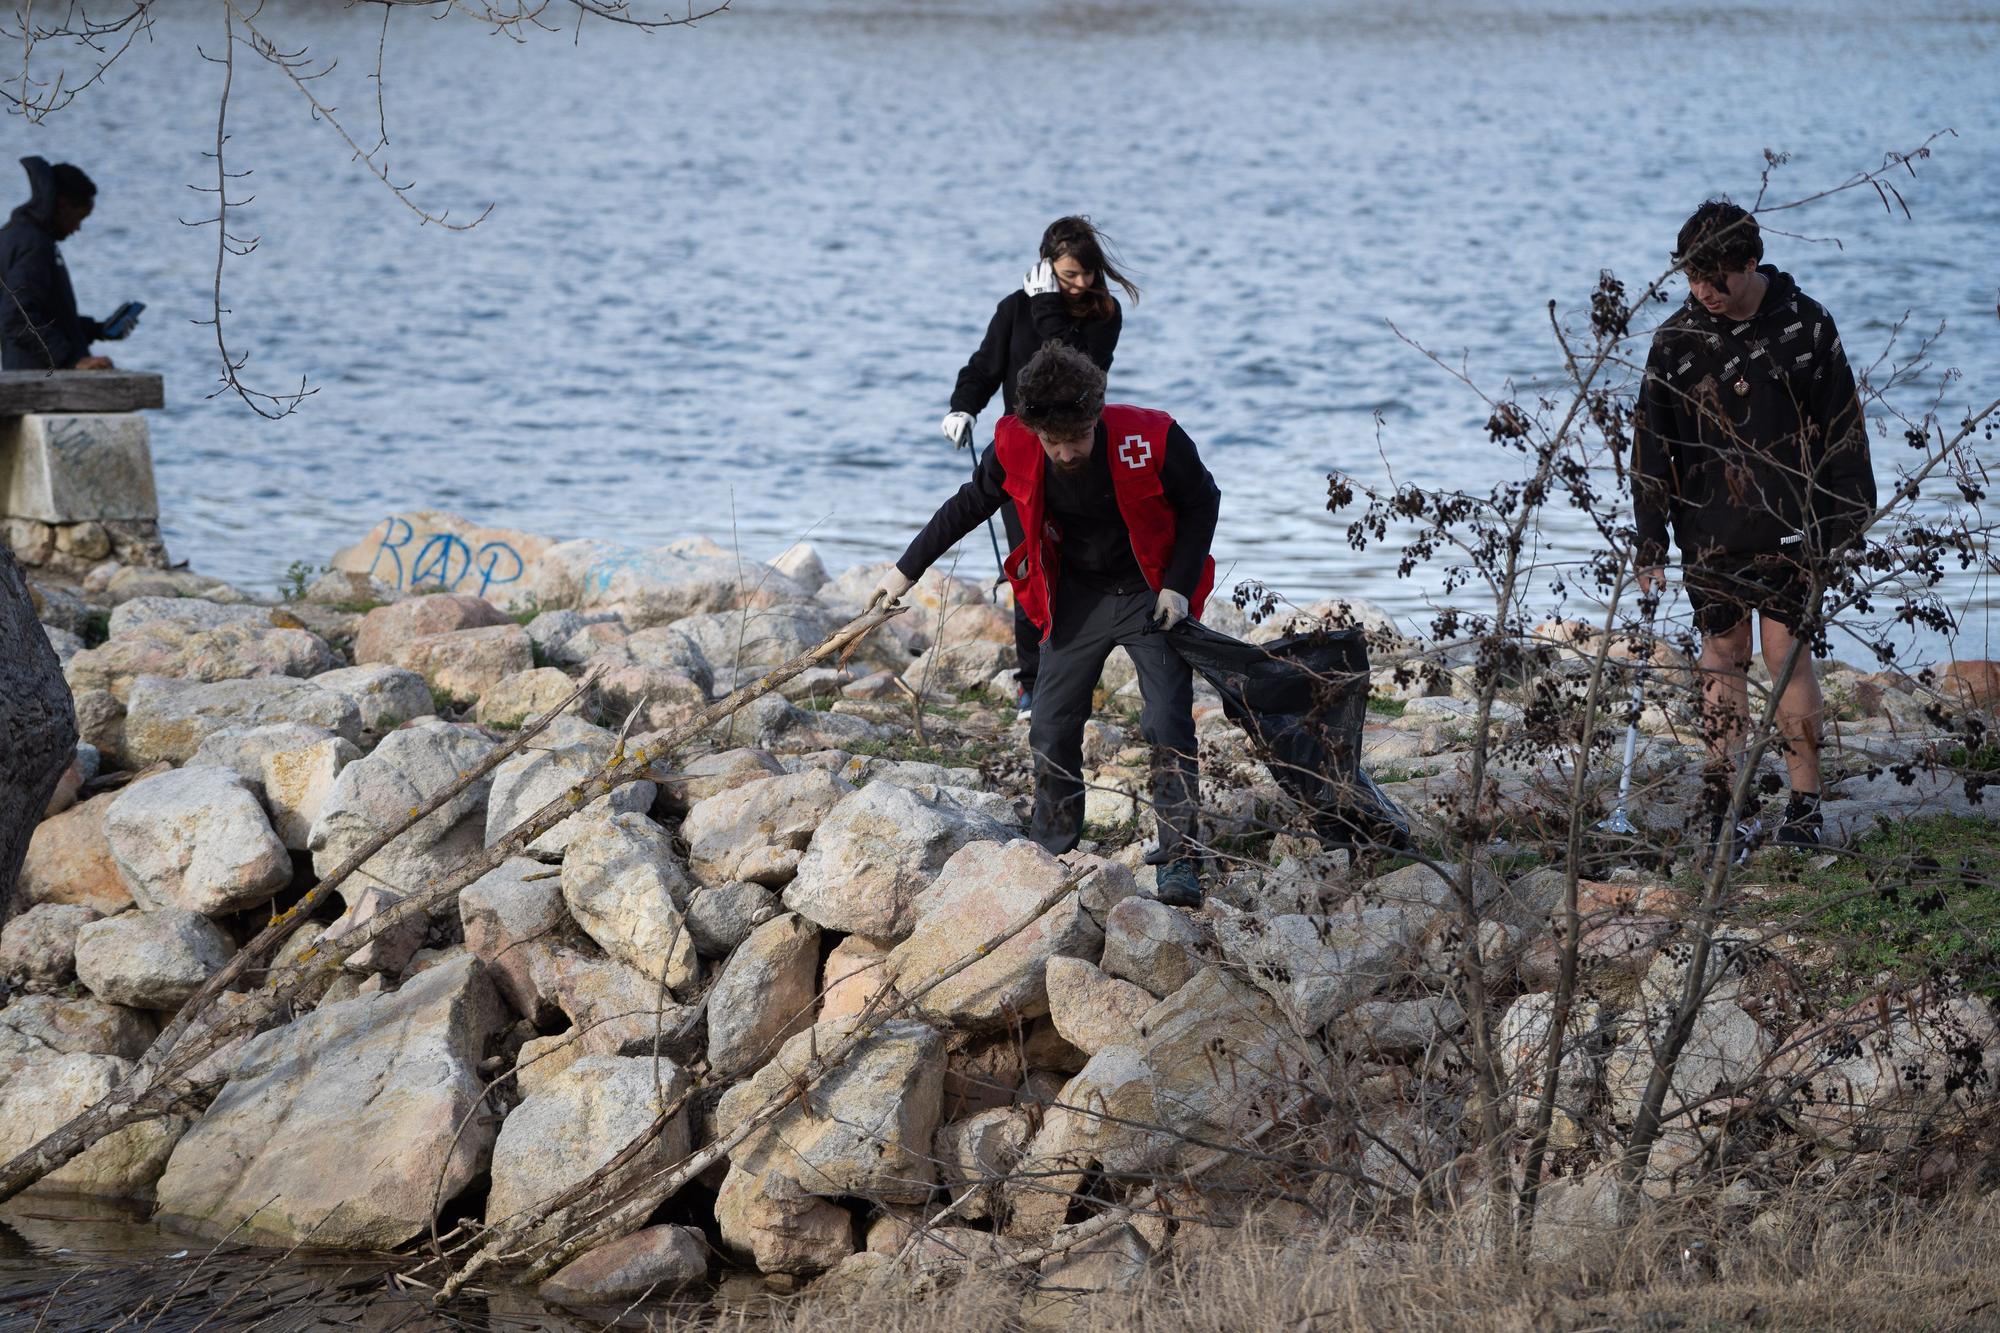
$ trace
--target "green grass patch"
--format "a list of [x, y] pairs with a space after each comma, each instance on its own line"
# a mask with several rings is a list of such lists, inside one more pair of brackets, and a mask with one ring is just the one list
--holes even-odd
[[1403, 716], [1407, 707], [1406, 701], [1372, 696], [1368, 698], [1366, 708], [1370, 714], [1394, 718]]
[[1878, 973], [1887, 972], [1907, 981], [1949, 974], [1958, 976], [1972, 992], [2000, 1001], [2000, 827], [1992, 819], [1936, 816], [1878, 827], [1825, 869], [1805, 871], [1794, 886], [1762, 901], [1759, 917], [1798, 917], [1800, 933], [1824, 945], [1842, 976], [1864, 987]]

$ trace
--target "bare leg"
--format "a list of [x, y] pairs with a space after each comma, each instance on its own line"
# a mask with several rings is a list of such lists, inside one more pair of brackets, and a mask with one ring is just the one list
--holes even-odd
[[1702, 676], [1703, 701], [1703, 729], [1713, 765], [1733, 766], [1742, 753], [1743, 737], [1748, 718], [1748, 697], [1747, 672], [1752, 656], [1752, 627], [1748, 616], [1731, 630], [1703, 638], [1699, 664]]
[[[1820, 749], [1824, 710], [1823, 700], [1810, 652], [1802, 649], [1793, 675], [1779, 698], [1775, 716], [1792, 792], [1818, 794], [1821, 790]], [[1775, 682], [1796, 640], [1790, 628], [1766, 616], [1760, 616], [1762, 656]]]

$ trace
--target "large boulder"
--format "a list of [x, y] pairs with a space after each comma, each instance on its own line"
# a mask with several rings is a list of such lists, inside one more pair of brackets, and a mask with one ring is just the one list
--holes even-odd
[[820, 605], [804, 602], [694, 615], [675, 621], [672, 629], [691, 640], [714, 671], [739, 677], [747, 670], [761, 671], [777, 666], [812, 649], [845, 623], [844, 617]]
[[176, 907], [163, 907], [152, 911], [123, 914], [85, 924], [78, 933], [75, 960], [78, 978], [95, 996], [109, 1003], [152, 1010], [177, 1010], [207, 978], [227, 964], [235, 949], [227, 937], [202, 914]]
[[227, 602], [198, 597], [138, 596], [120, 603], [111, 610], [106, 625], [109, 639], [120, 638], [150, 625], [171, 624], [190, 630], [210, 630], [237, 624], [270, 626], [281, 622], [273, 619], [274, 607], [252, 603]]
[[788, 770], [768, 752], [746, 747], [740, 747], [712, 754], [693, 757], [680, 764], [676, 773], [661, 782], [660, 800], [664, 808], [675, 814], [686, 815], [694, 804], [726, 791], [771, 777], [785, 775]]
[[1062, 1330], [1090, 1317], [1095, 1297], [1102, 1293], [1127, 1293], [1139, 1283], [1153, 1259], [1153, 1249], [1134, 1226], [1126, 1223], [1045, 1260], [1039, 1267], [1039, 1283], [1023, 1298], [1021, 1322], [1028, 1329]]
[[205, 630], [169, 620], [148, 622], [73, 656], [64, 673], [73, 690], [104, 689], [126, 700], [134, 682], [145, 675], [209, 682], [266, 676], [306, 678], [334, 668], [338, 663], [326, 641], [303, 628], [279, 628], [266, 620], [262, 623], [237, 622]]
[[806, 1191], [799, 1183], [775, 1168], [754, 1169], [731, 1163], [715, 1202], [716, 1224], [726, 1253], [762, 1273], [813, 1274], [833, 1267], [855, 1251], [854, 1219], [845, 1208]]
[[1270, 1112], [1273, 1094], [1311, 1084], [1310, 1073], [1322, 1056], [1294, 1035], [1284, 1014], [1270, 997], [1211, 966], [1149, 1011], [1127, 1042], [1101, 1048], [1063, 1088], [1022, 1160], [1019, 1177], [1005, 1189], [1011, 1233], [1044, 1235], [1058, 1227], [1085, 1173], [1098, 1166], [1108, 1173], [1173, 1173], [1205, 1150], [1192, 1145], [1242, 1142]]
[[229, 727], [295, 722], [317, 726], [358, 744], [362, 734], [361, 713], [349, 696], [310, 682], [281, 677], [259, 677], [208, 683], [143, 676], [132, 684], [123, 730], [123, 755], [130, 766], [140, 769], [159, 762], [186, 763], [210, 735]]
[[483, 598], [463, 594], [443, 593], [409, 598], [367, 611], [357, 630], [353, 647], [355, 663], [396, 663], [396, 655], [414, 641], [432, 635], [465, 629], [512, 625], [510, 617]]
[[273, 829], [287, 849], [306, 851], [310, 829], [342, 768], [362, 756], [355, 743], [320, 728], [294, 722], [271, 725], [226, 729], [207, 737], [190, 764], [225, 767], [235, 772], [264, 803]]
[[158, 1034], [158, 1024], [150, 1013], [109, 1003], [87, 995], [73, 998], [55, 994], [39, 994], [17, 997], [0, 1014], [0, 1078], [24, 1072], [34, 1076], [51, 1054], [106, 1054], [128, 1059], [139, 1058]]
[[328, 672], [313, 678], [314, 685], [347, 698], [357, 708], [361, 724], [361, 740], [369, 743], [408, 721], [434, 715], [436, 711], [428, 684], [417, 673], [384, 663], [372, 663]]
[[[1546, 1089], [1546, 1071], [1555, 1024], [1555, 996], [1549, 991], [1517, 997], [1503, 1013], [1496, 1034], [1502, 1074], [1507, 1083], [1502, 1095], [1511, 1096], [1516, 1123], [1525, 1128], [1533, 1122]], [[1595, 1000], [1578, 1000], [1570, 1010], [1558, 1063], [1551, 1141], [1559, 1148], [1577, 1148], [1587, 1143], [1587, 1112], [1596, 1098], [1599, 1068], [1591, 1040], [1600, 1022], [1600, 1007]]]
[[535, 960], [532, 980], [539, 995], [546, 997], [571, 1020], [574, 1034], [589, 1052], [616, 1055], [646, 1055], [671, 1052], [677, 1032], [688, 1023], [693, 1011], [675, 1002], [672, 993], [659, 981], [618, 960], [592, 957], [558, 946]]
[[[445, 790], [478, 765], [495, 747], [491, 740], [475, 729], [430, 720], [391, 732], [372, 753], [342, 769], [308, 836], [315, 872], [324, 877], [378, 835], [407, 821], [409, 813]], [[370, 858], [341, 888], [349, 902], [371, 883], [402, 895], [414, 892], [484, 846], [484, 813], [492, 778], [490, 774], [471, 785]]]
[[[491, 846], [550, 802], [606, 768], [618, 741], [610, 731], [566, 717], [545, 731], [546, 743], [533, 745], [508, 758], [494, 770], [486, 814], [486, 843]], [[642, 780], [627, 783], [596, 799], [533, 840], [527, 849], [537, 855], [560, 856], [586, 824], [618, 813], [642, 814], [651, 808], [657, 790], [654, 783]]]
[[444, 510], [419, 510], [393, 514], [380, 522], [360, 541], [335, 553], [330, 564], [334, 571], [356, 575], [398, 591], [420, 592], [426, 590], [476, 595], [510, 611], [534, 605], [533, 573], [540, 556], [553, 544], [550, 538], [518, 530], [486, 527]]
[[1215, 931], [1224, 954], [1283, 1004], [1301, 1031], [1312, 1031], [1388, 986], [1414, 956], [1430, 913], [1425, 909], [1401, 905], [1345, 910], [1326, 915], [1288, 914], [1270, 917], [1237, 912], [1221, 904], [1214, 904]]
[[204, 1236], [232, 1235], [247, 1243], [393, 1250], [423, 1232], [442, 1208], [485, 1170], [494, 1134], [492, 1120], [479, 1113], [485, 1088], [477, 1067], [505, 1015], [477, 958], [465, 955], [416, 974], [397, 991], [333, 1003], [245, 1043], [214, 1103], [178, 1145], [156, 1190], [161, 1220]]
[[915, 927], [914, 901], [953, 854], [973, 840], [1003, 841], [1009, 834], [1000, 825], [945, 798], [930, 800], [888, 782], [877, 782], [844, 796], [819, 825], [784, 895], [785, 905], [826, 929], [883, 938], [903, 938]]
[[730, 1078], [756, 1069], [785, 1039], [813, 1025], [821, 931], [810, 921], [789, 912], [757, 927], [729, 958], [708, 997], [708, 1049], [710, 1069], [719, 1077]]
[[523, 627], [511, 622], [501, 625], [455, 630], [419, 637], [397, 645], [387, 656], [390, 663], [416, 672], [428, 682], [434, 692], [462, 705], [473, 703], [506, 678], [533, 668], [532, 646]]
[[109, 809], [106, 824], [108, 842], [129, 890], [142, 908], [177, 907], [214, 916], [266, 902], [289, 883], [292, 872], [291, 858], [247, 784], [230, 768], [191, 765], [139, 781], [122, 791]]
[[1110, 976], [1085, 959], [1057, 956], [1047, 961], [1045, 975], [1051, 1019], [1059, 1036], [1086, 1055], [1092, 1055], [1104, 1047], [1128, 1040], [1157, 1000], [1150, 992], [1137, 984]]
[[692, 1227], [660, 1224], [594, 1248], [563, 1267], [539, 1286], [537, 1293], [543, 1300], [567, 1306], [624, 1306], [645, 1298], [665, 1296], [706, 1278], [708, 1271], [708, 1244], [702, 1232]]
[[712, 886], [740, 880], [775, 886], [789, 882], [815, 832], [851, 786], [822, 770], [811, 771], [753, 782], [706, 797], [691, 806], [680, 834], [689, 847], [689, 867], [701, 883]]
[[567, 916], [556, 870], [528, 857], [512, 857], [470, 884], [457, 897], [465, 946], [485, 963], [498, 989], [515, 1011], [534, 1023], [553, 1017], [555, 1007], [536, 982], [536, 965], [554, 948], [555, 939]]
[[960, 1216], [974, 1222], [992, 1216], [1001, 1182], [1010, 1176], [1025, 1149], [1032, 1130], [1029, 1108], [1020, 1106], [990, 1108], [938, 1129], [932, 1153], [939, 1165], [940, 1182], [955, 1201], [973, 1191], [960, 1206]]
[[1884, 1004], [1870, 999], [1788, 1036], [1772, 1073], [1796, 1088], [1791, 1107], [1805, 1131], [1820, 1141], [1853, 1148], [1899, 1150], [1959, 1123], [1975, 1107], [1989, 1107], [1999, 1094], [1994, 1071], [2000, 1070], [2000, 1027], [1991, 1004], [1976, 997], [1915, 993]]
[[627, 813], [591, 821], [572, 841], [560, 874], [563, 898], [577, 924], [611, 957], [672, 988], [683, 989], [693, 982], [700, 971], [694, 941], [682, 914], [693, 888], [679, 862], [667, 832], [642, 814]]
[[[134, 1062], [111, 1055], [74, 1053], [49, 1056], [33, 1070], [33, 1077], [12, 1077], [0, 1091], [0, 1160], [13, 1158], [108, 1096], [133, 1071]], [[187, 1122], [179, 1117], [165, 1117], [128, 1126], [100, 1140], [65, 1165], [40, 1179], [33, 1188], [36, 1193], [122, 1197], [142, 1196], [158, 1178]]]
[[1034, 842], [970, 842], [944, 864], [935, 882], [915, 899], [916, 924], [913, 933], [891, 953], [885, 967], [901, 994], [915, 999], [917, 1011], [943, 1025], [992, 1030], [1019, 1018], [1036, 1018], [1049, 1012], [1043, 970], [1049, 958], [1060, 955], [1093, 958], [1101, 951], [1102, 933], [1073, 890], [999, 948], [920, 996], [916, 993], [991, 937], [1016, 924], [1070, 876], [1070, 869]]
[[40, 823], [34, 829], [18, 880], [18, 892], [23, 903], [83, 904], [109, 915], [123, 910], [134, 902], [121, 876], [106, 833], [107, 815], [117, 793], [96, 796]]
[[[795, 1181], [802, 1190], [828, 1198], [863, 1197], [882, 1202], [922, 1202], [929, 1197], [935, 1176], [931, 1150], [941, 1111], [944, 1067], [943, 1036], [924, 1022], [891, 1019], [867, 1037], [803, 1099], [794, 1102], [730, 1151], [731, 1164], [761, 1173], [774, 1170]], [[752, 1078], [725, 1093], [716, 1112], [717, 1136], [728, 1136], [810, 1070], [818, 1058], [852, 1033], [853, 1019], [817, 1025], [790, 1038]]]
[[703, 542], [681, 542], [644, 550], [591, 540], [575, 540], [549, 547], [536, 564], [533, 590], [543, 607], [567, 607], [582, 610], [616, 607], [635, 630], [665, 624], [706, 612], [808, 601], [807, 591], [762, 563], [738, 559]]
[[902, 677], [918, 695], [935, 698], [941, 695], [948, 700], [960, 694], [983, 687], [1001, 672], [1015, 666], [1015, 654], [1010, 634], [1007, 643], [978, 638], [933, 645], [902, 670]]
[[[508, 1115], [494, 1144], [485, 1218], [490, 1227], [517, 1216], [595, 1173], [644, 1135], [652, 1133], [660, 1116], [670, 1117], [625, 1167], [607, 1194], [616, 1199], [645, 1197], [649, 1210], [668, 1197], [664, 1186], [642, 1184], [640, 1179], [685, 1157], [689, 1142], [686, 1112], [675, 1108], [693, 1083], [689, 1075], [668, 1059], [586, 1055], [543, 1084]], [[547, 1234], [546, 1225], [532, 1234]]]
[[505, 677], [482, 693], [474, 712], [474, 720], [482, 725], [502, 729], [518, 729], [526, 723], [563, 705], [576, 690], [578, 684], [558, 667], [537, 667]]
[[1100, 965], [1108, 975], [1140, 985], [1159, 998], [1171, 994], [1206, 966], [1204, 934], [1187, 915], [1150, 898], [1131, 895], [1116, 903], [1105, 918], [1105, 943]]
[[100, 918], [101, 913], [86, 904], [35, 904], [0, 930], [0, 978], [12, 984], [39, 990], [64, 984], [74, 977], [76, 939], [83, 926]]
[[783, 909], [777, 895], [767, 888], [743, 880], [710, 888], [698, 888], [690, 898], [685, 917], [699, 954], [706, 958], [726, 958], [749, 938], [757, 927], [779, 915]]

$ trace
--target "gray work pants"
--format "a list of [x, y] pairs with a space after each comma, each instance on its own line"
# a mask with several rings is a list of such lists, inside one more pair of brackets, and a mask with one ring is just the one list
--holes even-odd
[[1054, 630], [1044, 645], [1034, 694], [1030, 738], [1037, 782], [1030, 838], [1058, 856], [1074, 848], [1080, 839], [1085, 805], [1082, 745], [1094, 691], [1107, 658], [1114, 646], [1124, 646], [1134, 662], [1143, 698], [1142, 733], [1152, 748], [1152, 795], [1160, 849], [1151, 859], [1160, 863], [1188, 855], [1198, 812], [1198, 749], [1192, 715], [1192, 670], [1152, 622], [1156, 595], [1150, 591], [1128, 594], [1103, 592], [1064, 582], [1056, 592]]

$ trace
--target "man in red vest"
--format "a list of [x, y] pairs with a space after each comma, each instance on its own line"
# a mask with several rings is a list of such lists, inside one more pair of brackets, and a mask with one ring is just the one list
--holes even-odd
[[1192, 842], [1197, 811], [1197, 745], [1192, 713], [1192, 674], [1165, 632], [1190, 615], [1198, 619], [1215, 574], [1209, 554], [1221, 497], [1191, 438], [1164, 412], [1104, 402], [1105, 375], [1089, 357], [1062, 343], [1049, 343], [1019, 372], [1017, 414], [1003, 418], [977, 476], [942, 505], [871, 594], [870, 605], [899, 599], [938, 558], [1011, 499], [1027, 535], [1004, 566], [1019, 606], [1042, 632], [1042, 656], [1029, 735], [1037, 779], [1031, 838], [1058, 856], [1077, 846], [1083, 821], [1082, 740], [1096, 684], [1111, 649], [1123, 645], [1135, 664], [1143, 698], [1142, 732], [1153, 749], [1152, 796], [1159, 833], [1157, 897], [1173, 905], [1199, 907], [1201, 895]]

